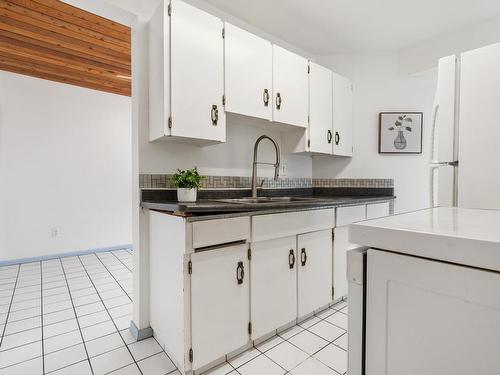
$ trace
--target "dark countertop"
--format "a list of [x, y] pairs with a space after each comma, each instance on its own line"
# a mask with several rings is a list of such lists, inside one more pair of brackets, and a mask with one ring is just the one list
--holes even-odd
[[200, 199], [194, 203], [181, 203], [176, 201], [170, 192], [161, 192], [157, 191], [143, 192], [141, 207], [148, 209], [166, 212], [181, 216], [190, 217], [190, 221], [227, 217], [243, 216], [315, 209], [364, 204], [374, 202], [383, 202], [395, 199], [394, 195], [381, 195], [387, 191], [361, 195], [357, 194], [347, 196], [327, 195], [328, 191], [323, 191], [319, 194], [311, 189], [289, 189], [281, 192], [269, 191], [261, 195], [274, 196], [294, 196], [308, 199], [297, 201], [281, 202], [271, 201], [263, 203], [238, 203], [220, 201], [228, 199], [241, 197], [241, 193], [221, 194], [217, 197], [213, 197], [214, 193], [200, 195]]

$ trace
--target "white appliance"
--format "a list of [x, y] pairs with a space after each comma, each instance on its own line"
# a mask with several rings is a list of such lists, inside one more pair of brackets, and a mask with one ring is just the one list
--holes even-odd
[[431, 206], [457, 206], [467, 208], [500, 209], [500, 170], [497, 160], [500, 147], [500, 117], [497, 112], [500, 100], [500, 42], [464, 53], [458, 57], [454, 55], [439, 59], [438, 82], [433, 116], [431, 162], [430, 166], [431, 176]]

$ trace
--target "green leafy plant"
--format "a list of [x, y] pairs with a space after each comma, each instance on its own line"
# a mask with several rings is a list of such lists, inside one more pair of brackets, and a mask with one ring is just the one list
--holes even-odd
[[192, 169], [184, 170], [177, 169], [177, 173], [172, 176], [171, 181], [172, 185], [178, 188], [200, 188], [203, 180], [205, 177], [198, 173], [197, 166]]
[[395, 121], [394, 126], [389, 127], [388, 130], [391, 131], [397, 130], [398, 131], [402, 131], [407, 130], [405, 131], [411, 132], [412, 131], [412, 127], [409, 123], [413, 122], [412, 118], [407, 116], [408, 115], [401, 115], [403, 116], [398, 116], [398, 120]]

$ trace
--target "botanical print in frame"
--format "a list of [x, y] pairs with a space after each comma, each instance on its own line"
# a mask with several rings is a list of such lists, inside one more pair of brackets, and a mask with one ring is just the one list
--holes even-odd
[[396, 154], [422, 154], [422, 138], [423, 116], [423, 112], [381, 112], [379, 115], [379, 153]]

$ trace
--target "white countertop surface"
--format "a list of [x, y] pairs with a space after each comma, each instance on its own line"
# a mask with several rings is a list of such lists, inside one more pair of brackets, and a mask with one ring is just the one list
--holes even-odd
[[350, 241], [360, 245], [443, 261], [492, 270], [500, 272], [500, 211], [456, 208], [434, 208], [352, 224], [350, 228]]

